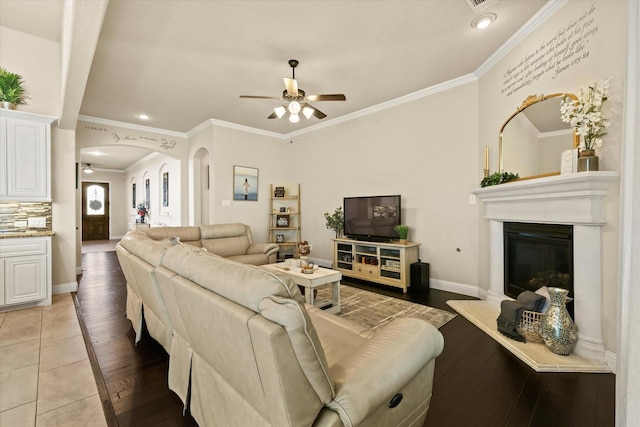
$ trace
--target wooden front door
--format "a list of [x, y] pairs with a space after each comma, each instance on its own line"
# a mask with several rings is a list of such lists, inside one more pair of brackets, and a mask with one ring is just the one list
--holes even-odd
[[105, 183], [83, 182], [82, 186], [83, 190], [82, 201], [82, 240], [109, 240], [109, 184]]

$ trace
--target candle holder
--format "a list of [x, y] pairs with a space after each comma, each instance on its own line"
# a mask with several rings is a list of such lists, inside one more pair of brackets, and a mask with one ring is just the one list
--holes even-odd
[[489, 176], [489, 169], [484, 169], [483, 172], [485, 178]]

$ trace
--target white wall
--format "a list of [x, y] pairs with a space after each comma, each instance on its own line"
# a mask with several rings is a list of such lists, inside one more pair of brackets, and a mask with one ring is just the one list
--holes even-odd
[[61, 69], [61, 45], [55, 42], [0, 26], [0, 65], [9, 71], [19, 74], [23, 77], [25, 90], [27, 97], [27, 104], [19, 107], [19, 110], [58, 117], [60, 113]]
[[[605, 145], [598, 153], [600, 161], [600, 170], [620, 171], [622, 128], [623, 89], [625, 84], [627, 13], [627, 1], [601, 1], [597, 2], [568, 2], [501, 60], [490, 67], [480, 80], [480, 144], [491, 144], [491, 152], [497, 152], [496, 130], [509, 115], [513, 113], [528, 95], [569, 92], [578, 93], [580, 88], [606, 78], [611, 77], [611, 93], [605, 109], [613, 124], [604, 138]], [[607, 223], [602, 228], [603, 256], [603, 301], [604, 329], [603, 334], [606, 350], [615, 351], [616, 343], [616, 295], [619, 225], [619, 184], [611, 186], [605, 201]], [[509, 69], [525, 69], [520, 65], [528, 55], [538, 55], [557, 43], [563, 44], [561, 39], [572, 37], [573, 42], [594, 29], [596, 33], [589, 35], [574, 47], [583, 46], [579, 52], [568, 51], [554, 58], [553, 67], [549, 61], [549, 71], [541, 74], [532, 73], [525, 81], [531, 81], [511, 94], [505, 83]], [[479, 250], [482, 265], [488, 265], [488, 224], [482, 220], [484, 228]], [[488, 269], [483, 269], [480, 284], [486, 289], [488, 281]], [[497, 158], [491, 158], [491, 169], [496, 170]], [[575, 35], [576, 29], [588, 23], [586, 29]], [[565, 55], [572, 55], [565, 60]], [[549, 42], [557, 35], [555, 41]], [[550, 56], [556, 55], [554, 50]]]

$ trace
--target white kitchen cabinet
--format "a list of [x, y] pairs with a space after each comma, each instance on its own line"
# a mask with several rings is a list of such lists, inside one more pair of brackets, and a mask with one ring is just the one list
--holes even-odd
[[51, 201], [51, 125], [55, 122], [55, 118], [18, 111], [0, 109], [0, 199], [14, 201]]
[[51, 300], [51, 236], [44, 237], [28, 237], [0, 239], [0, 306], [14, 305]]

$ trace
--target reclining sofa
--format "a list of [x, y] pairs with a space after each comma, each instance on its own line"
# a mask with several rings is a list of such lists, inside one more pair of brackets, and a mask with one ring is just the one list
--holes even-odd
[[131, 320], [139, 340], [143, 318], [151, 337], [163, 345], [169, 355], [168, 387], [177, 394], [200, 426], [422, 426], [430, 403], [435, 359], [443, 350], [443, 337], [435, 327], [419, 319], [399, 319], [373, 332], [306, 304], [297, 286], [290, 279], [253, 265], [245, 264], [212, 253], [204, 246], [188, 245], [191, 227], [168, 227], [161, 231], [152, 229], [130, 231], [117, 245], [117, 254], [127, 282], [127, 316]]

